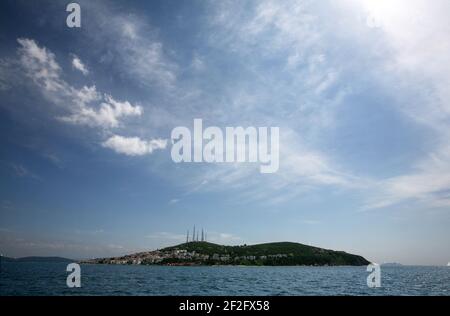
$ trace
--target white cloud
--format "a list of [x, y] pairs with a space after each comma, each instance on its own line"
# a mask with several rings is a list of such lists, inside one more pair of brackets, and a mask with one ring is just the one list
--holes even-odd
[[138, 137], [125, 137], [117, 135], [114, 135], [101, 144], [105, 147], [113, 150], [118, 153], [123, 154], [130, 156], [139, 156], [143, 155], [150, 154], [155, 150], [162, 149], [166, 148], [167, 144], [167, 140], [161, 139], [153, 139], [149, 141], [142, 140]]
[[[70, 85], [65, 81], [61, 79], [61, 68], [55, 59], [55, 55], [44, 47], [44, 48], [39, 47], [34, 40], [26, 39], [17, 39], [21, 47], [19, 51], [22, 65], [25, 69], [28, 76], [32, 78], [37, 85], [42, 88], [42, 92], [53, 102], [66, 108], [70, 114], [59, 118], [62, 121], [74, 124], [87, 125], [92, 127], [111, 128], [118, 127], [121, 118], [129, 116], [140, 116], [143, 111], [142, 107], [137, 105], [133, 105], [128, 101], [117, 101], [110, 95], [99, 93], [94, 86], [78, 89]], [[98, 109], [91, 104], [95, 102], [102, 102], [98, 105]]]
[[[386, 59], [386, 70], [402, 78], [411, 90], [413, 85], [430, 97], [425, 104], [408, 104], [404, 106], [405, 113], [420, 122], [433, 126], [439, 121], [443, 124], [441, 115], [450, 116], [450, 93], [448, 87], [450, 83], [450, 40], [448, 35], [450, 31], [450, 25], [448, 21], [448, 13], [450, 9], [450, 2], [443, 0], [436, 0], [431, 3], [425, 0], [363, 0], [352, 4], [370, 16], [374, 16], [378, 22], [381, 31], [386, 43], [392, 50], [392, 57]], [[356, 0], [346, 0], [354, 2]]]
[[76, 234], [85, 235], [97, 235], [105, 233], [105, 230], [103, 229], [88, 230], [76, 229], [75, 232]]
[[[276, 123], [276, 119], [292, 119], [296, 129], [305, 138], [293, 146], [291, 142], [283, 148], [279, 172], [268, 181], [263, 181], [245, 166], [215, 166], [203, 169], [192, 178], [203, 188], [242, 188], [242, 179], [246, 179], [248, 192], [266, 201], [271, 191], [277, 201], [293, 198], [307, 186], [338, 186], [348, 188], [368, 184], [336, 164], [329, 153], [314, 147], [314, 136], [308, 141], [307, 134], [317, 136], [334, 121], [333, 108], [340, 100], [331, 100], [320, 97], [337, 86], [342, 94], [347, 93], [338, 86], [342, 78], [340, 64], [333, 63], [333, 53], [327, 54], [330, 47], [324, 44], [330, 39], [328, 32], [318, 17], [311, 14], [310, 3], [265, 1], [258, 4], [249, 17], [238, 2], [223, 2], [214, 19], [211, 42], [218, 47], [237, 54], [242, 60], [258, 51], [261, 58], [250, 60], [243, 68], [243, 75], [247, 65], [255, 75], [251, 85], [238, 89], [230, 88], [230, 93], [226, 94], [227, 106], [239, 107], [238, 116], [216, 109], [223, 121], [249, 120]], [[381, 1], [367, 1], [356, 5], [379, 19], [382, 31], [395, 53], [393, 58], [386, 58], [386, 70], [396, 70], [402, 77], [398, 84], [411, 84], [410, 78], [419, 78], [424, 74], [421, 80], [433, 86], [427, 103], [416, 106], [405, 103], [404, 112], [418, 121], [444, 132], [439, 146], [446, 147], [450, 134], [446, 126], [450, 109], [448, 90], [449, 78], [448, 29], [441, 1], [431, 10], [425, 1], [392, 1], [392, 5]], [[120, 118], [142, 115], [138, 105], [115, 106], [95, 90], [95, 86], [75, 90], [59, 78], [61, 69], [54, 60], [54, 55], [44, 48], [40, 48], [31, 40], [22, 40], [28, 52], [23, 61], [31, 71], [33, 79], [49, 91], [61, 91], [58, 95], [68, 94], [76, 105], [63, 120], [73, 123], [111, 128], [120, 126]], [[121, 68], [132, 77], [147, 84], [157, 83], [172, 87], [176, 80], [176, 66], [169, 61], [163, 45], [153, 34], [146, 39], [145, 32], [152, 29], [141, 19], [134, 19], [121, 15], [113, 15], [111, 30], [106, 30], [110, 39], [117, 34], [118, 42], [108, 48], [108, 52]], [[425, 192], [428, 197], [441, 190], [447, 182], [447, 173], [429, 168], [415, 169], [412, 173], [384, 179], [372, 189], [385, 193], [386, 200], [408, 199], [415, 192]], [[102, 145], [128, 155], [143, 155], [153, 152], [151, 142], [132, 137], [113, 136]], [[285, 58], [285, 68], [281, 73], [264, 71], [268, 63], [256, 64], [266, 57]], [[191, 63], [192, 69], [204, 68], [203, 57], [195, 56]], [[351, 27], [346, 24], [346, 33], [338, 32], [346, 40], [354, 40]], [[270, 117], [258, 111], [258, 104], [265, 107], [262, 112], [272, 111], [279, 117]], [[419, 188], [422, 180], [437, 184], [435, 188]], [[352, 25], [355, 29], [372, 39], [360, 25]], [[418, 184], [408, 190], [402, 186], [409, 181]], [[409, 19], [419, 12], [420, 24]], [[450, 158], [440, 155], [440, 160], [450, 162]], [[97, 108], [91, 105], [96, 102], [101, 103]], [[358, 50], [361, 43], [353, 42]], [[337, 20], [341, 20], [345, 15], [338, 15]], [[203, 97], [208, 92], [200, 89]], [[172, 115], [166, 120], [173, 123]]]
[[[265, 206], [273, 206], [299, 199], [321, 188], [346, 190], [365, 189], [372, 185], [372, 180], [353, 175], [352, 172], [334, 163], [325, 153], [308, 147], [300, 135], [287, 128], [281, 129], [280, 144], [280, 168], [276, 173], [268, 175], [260, 175], [258, 169], [258, 164], [243, 163], [206, 165], [198, 169], [196, 174], [183, 173], [182, 178], [187, 178], [184, 182], [188, 194], [194, 194], [198, 192], [217, 192], [228, 190], [234, 193], [231, 203], [236, 201], [240, 204], [247, 203], [254, 205], [260, 203]], [[180, 173], [185, 170], [175, 169], [174, 179], [180, 179]]]
[[159, 240], [174, 241], [182, 242], [185, 241], [186, 237], [186, 235], [172, 233], [170, 232], [155, 232], [145, 236], [146, 238]]
[[20, 38], [16, 41], [22, 46], [19, 48], [20, 60], [21, 64], [24, 68], [28, 76], [38, 85], [44, 89], [43, 92], [66, 95], [71, 93], [70, 87], [60, 78], [61, 68], [55, 59], [55, 55], [44, 47], [39, 47], [35, 41], [31, 39]]
[[[98, 127], [105, 130], [120, 127], [122, 118], [141, 116], [144, 109], [139, 105], [133, 105], [128, 101], [118, 101], [110, 95], [98, 92], [95, 85], [91, 86], [84, 86], [80, 89], [73, 87], [61, 78], [61, 68], [56, 61], [55, 55], [44, 47], [39, 47], [35, 41], [30, 39], [17, 39], [21, 46], [19, 50], [21, 64], [30, 78], [40, 87], [42, 92], [54, 103], [59, 105], [66, 110], [69, 114], [57, 117], [60, 121], [77, 125], [86, 125], [90, 127]], [[117, 152], [132, 156], [149, 154], [158, 149], [164, 149], [167, 145], [167, 140], [155, 139], [146, 142], [137, 137], [124, 137], [116, 135], [111, 137], [101, 144], [105, 147], [110, 148]], [[73, 66], [80, 70], [78, 66], [83, 65], [80, 63]]]
[[[127, 101], [121, 102], [114, 100], [110, 95], [105, 95], [104, 100], [100, 105], [98, 111], [91, 107], [87, 107], [83, 102], [78, 110], [69, 116], [61, 117], [60, 120], [74, 124], [91, 126], [93, 127], [97, 126], [105, 128], [111, 128], [118, 127], [120, 118], [128, 116], [140, 116], [143, 111], [141, 106], [133, 106]], [[91, 100], [92, 96], [88, 94], [86, 95], [81, 94], [79, 101]]]
[[[171, 88], [175, 85], [177, 78], [177, 65], [169, 59], [169, 55], [166, 51], [163, 44], [157, 37], [157, 29], [148, 24], [148, 20], [139, 15], [124, 14], [112, 5], [107, 6], [99, 2], [91, 2], [86, 6], [91, 6], [90, 12], [94, 12], [96, 16], [91, 22], [96, 24], [91, 26], [99, 31], [90, 33], [92, 41], [103, 47], [108, 47], [108, 50], [101, 59], [101, 61], [109, 64], [132, 80], [140, 85], [149, 86], [157, 86], [159, 89], [164, 88]], [[108, 25], [107, 29], [102, 25]]]
[[[92, 127], [111, 128], [118, 127], [120, 119], [127, 116], [140, 116], [143, 111], [141, 106], [133, 105], [128, 101], [121, 102], [116, 100], [110, 95], [103, 95], [97, 91], [95, 86], [88, 87], [86, 86], [80, 89], [73, 87], [61, 79], [61, 68], [56, 61], [53, 53], [44, 48], [39, 47], [34, 40], [26, 39], [17, 39], [21, 47], [19, 50], [22, 65], [25, 69], [28, 76], [32, 78], [35, 83], [43, 89], [43, 93], [55, 103], [64, 107], [71, 113], [65, 116], [58, 118], [62, 121], [74, 124], [87, 125]], [[90, 104], [98, 101], [102, 101], [97, 109]]]
[[239, 244], [243, 242], [243, 239], [240, 237], [231, 233], [218, 232], [210, 231], [212, 232], [207, 232], [207, 241], [213, 243], [229, 245], [230, 244]]
[[94, 85], [90, 87], [86, 86], [79, 90], [75, 90], [73, 94], [73, 102], [77, 104], [78, 106], [82, 107], [87, 105], [95, 101], [100, 101], [102, 98], [101, 94], [96, 90], [96, 86]]
[[[365, 206], [365, 210], [392, 206], [406, 202], [421, 203], [425, 207], [448, 207], [450, 200], [450, 124], [450, 89], [450, 45], [448, 15], [450, 5], [448, 1], [437, 0], [432, 2], [423, 0], [365, 0], [361, 1], [347, 0], [340, 3], [355, 12], [367, 17], [368, 28], [376, 26], [376, 31], [383, 40], [382, 44], [390, 50], [383, 60], [384, 66], [379, 77], [380, 83], [392, 82], [397, 95], [407, 95], [411, 97], [406, 101], [397, 103], [399, 111], [419, 125], [428, 129], [430, 137], [426, 142], [426, 155], [411, 163], [411, 171], [377, 181], [372, 188], [372, 197]], [[430, 143], [435, 145], [430, 150]]]
[[[242, 53], [253, 53], [255, 47], [259, 47], [258, 54], [262, 57], [275, 54], [287, 54], [286, 62], [292, 66], [304, 62], [312, 46], [317, 44], [322, 35], [319, 29], [321, 24], [317, 22], [318, 18], [311, 11], [312, 4], [304, 1], [259, 1], [254, 8], [249, 8], [238, 2], [223, 1], [216, 9], [216, 14], [212, 20], [213, 25], [219, 26], [222, 32], [213, 35], [212, 40], [229, 45], [232, 49]], [[316, 45], [318, 49], [322, 45]]]
[[[449, 189], [450, 169], [443, 167], [450, 165], [450, 155], [445, 153], [450, 146], [450, 88], [450, 45], [448, 15], [450, 5], [448, 1], [398, 0], [344, 0], [323, 9], [309, 2], [293, 1], [263, 1], [258, 3], [255, 9], [244, 10], [239, 3], [223, 1], [213, 20], [216, 32], [212, 33], [212, 41], [246, 58], [258, 50], [260, 58], [270, 57], [279, 58], [286, 55], [286, 68], [280, 81], [272, 84], [278, 88], [276, 95], [291, 95], [298, 101], [289, 112], [289, 117], [296, 117], [303, 127], [296, 127], [297, 137], [303, 139], [297, 142], [290, 140], [282, 150], [279, 172], [263, 185], [246, 180], [261, 190], [250, 190], [251, 195], [268, 201], [272, 187], [282, 188], [283, 194], [270, 200], [275, 201], [291, 200], [304, 188], [318, 186], [336, 186], [353, 189], [364, 189], [368, 195], [376, 196], [368, 203], [367, 208], [384, 207], [410, 200], [419, 200], [432, 206], [448, 206], [450, 199]], [[419, 158], [419, 163], [412, 162], [412, 172], [380, 180], [359, 177], [335, 164], [335, 159], [326, 152], [317, 149], [306, 135], [319, 134], [334, 124], [333, 109], [352, 88], [342, 87], [346, 75], [351, 74], [353, 67], [361, 67], [358, 72], [366, 71], [394, 94], [418, 97], [404, 102], [395, 102], [406, 116], [434, 130], [432, 142], [437, 145], [430, 156]], [[333, 48], [325, 45], [330, 39], [346, 40], [354, 44], [353, 51], [359, 50], [371, 56], [370, 60], [358, 60], [336, 63], [336, 54], [327, 55]], [[330, 102], [321, 96], [334, 88], [339, 88], [336, 98]], [[366, 16], [376, 20], [376, 31], [366, 26]], [[246, 171], [232, 171], [228, 179], [233, 175], [248, 179]], [[346, 21], [338, 23], [326, 23], [327, 13], [337, 21]], [[264, 70], [252, 63], [252, 70], [259, 70], [259, 76], [264, 77]], [[294, 84], [287, 86], [279, 85], [288, 77]], [[278, 116], [285, 109], [272, 106]], [[285, 98], [274, 100], [274, 104], [283, 103]], [[208, 188], [216, 181], [209, 180]], [[296, 95], [295, 91], [307, 91]], [[269, 83], [271, 78], [263, 78]], [[273, 72], [272, 77], [277, 78]]]
[[296, 148], [292, 149], [285, 147], [284, 158], [283, 164], [285, 173], [284, 174], [285, 179], [294, 182], [301, 181], [324, 185], [350, 185], [352, 177], [339, 170], [331, 164], [325, 156], [319, 152], [300, 148]]
[[193, 58], [191, 63], [191, 67], [196, 71], [201, 71], [205, 69], [205, 64], [202, 58], [197, 54], [195, 54]]
[[107, 247], [111, 249], [117, 250], [121, 250], [125, 249], [125, 247], [121, 245], [115, 244], [108, 244]]
[[450, 147], [441, 149], [439, 152], [432, 153], [416, 165], [413, 172], [382, 180], [378, 183], [376, 188], [378, 193], [364, 208], [366, 210], [386, 207], [412, 200], [422, 202], [432, 207], [445, 207], [449, 205], [450, 201]]
[[[281, 202], [292, 199], [305, 192], [305, 188], [324, 186], [349, 187], [356, 185], [354, 176], [335, 165], [326, 152], [314, 148], [314, 144], [307, 140], [306, 134], [319, 133], [333, 123], [332, 113], [334, 105], [339, 103], [346, 91], [340, 91], [335, 99], [323, 99], [322, 95], [335, 86], [341, 75], [328, 61], [325, 55], [323, 46], [319, 43], [322, 35], [318, 29], [317, 18], [308, 12], [309, 7], [307, 3], [290, 1], [286, 2], [268, 1], [258, 2], [255, 8], [251, 8], [238, 2], [224, 2], [213, 6], [212, 11], [215, 15], [211, 20], [210, 43], [233, 57], [238, 56], [241, 63], [242, 80], [237, 78], [232, 82], [227, 82], [228, 90], [218, 92], [226, 101], [222, 108], [214, 108], [216, 117], [220, 116], [220, 123], [228, 126], [261, 123], [266, 126], [280, 126], [281, 138], [289, 136], [280, 150], [280, 170], [269, 177], [262, 177], [257, 174], [257, 168], [248, 164], [204, 166], [195, 170], [196, 174], [185, 176], [189, 193], [202, 190], [234, 190], [242, 198], [255, 200]], [[195, 55], [190, 65], [194, 69], [202, 69], [208, 56]], [[267, 65], [274, 60], [280, 60], [282, 64], [285, 58], [285, 65], [276, 70], [268, 69]], [[300, 130], [295, 137], [290, 137], [289, 120]], [[256, 51], [259, 58], [253, 58]], [[229, 111], [230, 107], [237, 111]]]
[[88, 69], [81, 60], [78, 56], [74, 55], [73, 54], [72, 63], [72, 67], [75, 69], [80, 71], [85, 76], [89, 74], [89, 70]]

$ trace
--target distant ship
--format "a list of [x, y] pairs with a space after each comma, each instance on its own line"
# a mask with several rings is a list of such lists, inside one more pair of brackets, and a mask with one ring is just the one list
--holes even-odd
[[450, 267], [450, 262], [448, 262], [447, 266]]

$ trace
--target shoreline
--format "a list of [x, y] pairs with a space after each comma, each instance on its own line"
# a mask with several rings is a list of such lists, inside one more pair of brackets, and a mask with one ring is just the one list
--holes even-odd
[[98, 265], [105, 266], [135, 266], [158, 267], [218, 267], [216, 268], [223, 267], [256, 267], [260, 268], [269, 267], [303, 267], [320, 268], [327, 267], [325, 268], [340, 267], [364, 267], [367, 265], [188, 265], [190, 264], [182, 265], [175, 265], [165, 264], [161, 265], [155, 264], [151, 265], [141, 264], [119, 264], [97, 263], [93, 263], [77, 262], [81, 265], [90, 265], [94, 266]]

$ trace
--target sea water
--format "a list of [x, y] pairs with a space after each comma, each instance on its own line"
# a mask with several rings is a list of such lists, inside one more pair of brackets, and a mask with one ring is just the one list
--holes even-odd
[[81, 288], [67, 288], [66, 281], [68, 274], [65, 263], [40, 263], [26, 262], [18, 263], [6, 262], [1, 264], [0, 279], [0, 295], [425, 295], [450, 295], [450, 267], [407, 266], [381, 267], [381, 288], [368, 288], [366, 279], [369, 274], [364, 267], [259, 267], [237, 266], [185, 267], [126, 265], [81, 265]]

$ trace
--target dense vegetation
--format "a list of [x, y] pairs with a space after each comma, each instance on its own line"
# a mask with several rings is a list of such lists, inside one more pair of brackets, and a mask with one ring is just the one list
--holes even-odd
[[[229, 264], [231, 263], [247, 265], [251, 264], [260, 265], [366, 265], [370, 263], [363, 257], [351, 254], [341, 251], [334, 251], [305, 245], [297, 243], [287, 242], [268, 243], [255, 245], [226, 246], [205, 242], [190, 242], [162, 249], [160, 251], [185, 250], [211, 256], [215, 254], [222, 256], [230, 256], [230, 260], [222, 263]], [[211, 259], [208, 263], [213, 264], [216, 260]], [[233, 259], [239, 256], [239, 259]], [[255, 257], [250, 259], [247, 257]]]

